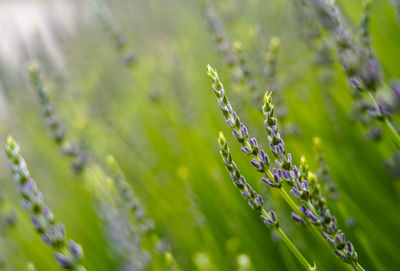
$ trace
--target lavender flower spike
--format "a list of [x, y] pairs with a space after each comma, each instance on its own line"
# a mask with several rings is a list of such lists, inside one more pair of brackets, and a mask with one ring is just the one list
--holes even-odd
[[24, 201], [24, 205], [31, 216], [31, 221], [35, 229], [42, 238], [45, 243], [55, 251], [54, 257], [61, 268], [79, 271], [84, 271], [86, 270], [81, 263], [83, 255], [83, 251], [80, 245], [71, 240], [67, 240], [64, 227], [62, 223], [56, 223], [53, 216], [48, 207], [44, 204], [41, 192], [38, 190], [34, 181], [31, 177], [26, 165], [25, 161], [19, 152], [20, 148], [12, 137], [9, 136], [6, 142], [5, 149], [9, 162], [9, 167], [13, 175], [16, 184]]
[[[377, 58], [373, 53], [370, 44], [369, 21], [371, 0], [363, 0], [363, 11], [359, 31], [361, 44], [354, 42], [351, 35], [347, 30], [343, 19], [340, 14], [339, 8], [335, 5], [334, 1], [322, 0], [308, 0], [306, 1], [314, 10], [317, 18], [325, 29], [329, 32], [338, 53], [338, 57], [353, 89], [360, 94], [365, 93], [370, 100], [369, 107], [373, 108], [376, 113], [369, 115], [377, 120], [384, 121], [390, 130], [395, 141], [400, 145], [400, 133], [398, 127], [393, 121], [390, 114], [387, 114], [387, 110], [383, 110], [382, 106], [375, 96], [377, 91], [386, 88], [379, 72], [379, 62]], [[356, 95], [358, 102], [363, 101], [361, 95]], [[360, 120], [364, 119], [361, 116]]]
[[105, 0], [91, 0], [93, 7], [105, 33], [109, 36], [109, 38], [113, 43], [116, 52], [121, 59], [122, 64], [131, 69], [137, 61], [137, 54], [132, 50], [130, 50], [125, 36], [119, 28], [116, 19], [107, 4]]
[[311, 266], [301, 253], [290, 240], [283, 231], [280, 227], [279, 221], [277, 216], [273, 210], [266, 212], [263, 207], [263, 200], [261, 196], [253, 189], [240, 172], [237, 167], [233, 160], [226, 140], [222, 132], [219, 133], [218, 141], [220, 149], [220, 154], [227, 170], [232, 179], [234, 184], [239, 190], [244, 199], [246, 199], [250, 207], [255, 211], [259, 213], [261, 219], [266, 226], [271, 229], [277, 232], [278, 234], [291, 251], [297, 258], [302, 264], [306, 270], [316, 270], [316, 266]]
[[[286, 182], [292, 186], [291, 194], [303, 203], [299, 208], [308, 222], [318, 229], [332, 247], [337, 255], [343, 255], [346, 257], [339, 257], [345, 262], [351, 265], [357, 270], [364, 270], [359, 264], [356, 251], [350, 253], [344, 245], [344, 233], [340, 243], [330, 242], [330, 240], [335, 240], [337, 234], [342, 233], [338, 228], [336, 223], [336, 219], [332, 216], [325, 200], [321, 193], [321, 190], [315, 174], [308, 170], [308, 165], [304, 156], [302, 156], [300, 166], [300, 172], [288, 176], [290, 180]], [[283, 140], [280, 136], [276, 118], [274, 116], [274, 106], [272, 103], [272, 92], [267, 92], [264, 98], [263, 113], [266, 119], [265, 124], [268, 134], [268, 138], [271, 150], [277, 158], [279, 164], [281, 168], [278, 170], [297, 172], [297, 168], [292, 162], [291, 155], [286, 153], [285, 145]], [[297, 217], [292, 217], [293, 219], [298, 220]]]
[[53, 139], [60, 149], [62, 154], [71, 158], [72, 159], [71, 166], [76, 173], [81, 173], [87, 163], [88, 158], [86, 152], [82, 151], [80, 147], [76, 144], [71, 142], [66, 142], [66, 129], [60, 120], [59, 115], [55, 111], [54, 105], [51, 103], [50, 99], [47, 94], [44, 84], [40, 76], [40, 71], [39, 67], [35, 63], [29, 67], [29, 73], [32, 85], [39, 99], [42, 111], [43, 118], [46, 125], [49, 129], [52, 135]]
[[[315, 183], [315, 175], [308, 172], [308, 167], [303, 159], [300, 167], [294, 165], [291, 154], [287, 152], [284, 141], [279, 132], [277, 119], [275, 117], [275, 108], [272, 102], [272, 92], [266, 92], [264, 99], [264, 103], [262, 110], [265, 117], [265, 126], [267, 131], [270, 150], [276, 159], [275, 161], [276, 167], [271, 170], [269, 168], [269, 164], [262, 168], [264, 175], [262, 179], [269, 187], [277, 188], [283, 197], [291, 207], [311, 228], [321, 238], [325, 233], [329, 235], [335, 234], [338, 230], [335, 219], [331, 215], [325, 201], [320, 192], [319, 186]], [[212, 81], [212, 85], [222, 112], [226, 119], [230, 120], [228, 123], [233, 132], [234, 137], [242, 146], [241, 150], [252, 159], [251, 163], [259, 172], [261, 168], [259, 165], [262, 161], [261, 156], [262, 150], [254, 144], [254, 140], [250, 141], [248, 131], [235, 112], [229, 102], [222, 84], [219, 79], [218, 74], [208, 64], [208, 75]], [[347, 255], [345, 261], [347, 263], [357, 267], [356, 270], [364, 270], [358, 263], [357, 253], [347, 253], [346, 248], [339, 248], [333, 246], [334, 250], [339, 250], [343, 255]], [[303, 204], [299, 209], [296, 203], [282, 187], [283, 180], [292, 190], [292, 196]], [[230, 162], [229, 157], [223, 157], [229, 171], [235, 168]], [[240, 176], [231, 175], [237, 180]], [[222, 145], [221, 154], [225, 151]]]

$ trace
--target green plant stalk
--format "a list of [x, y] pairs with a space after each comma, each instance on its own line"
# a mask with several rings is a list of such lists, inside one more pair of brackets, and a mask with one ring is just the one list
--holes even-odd
[[285, 260], [284, 262], [286, 270], [299, 270], [299, 267], [297, 263], [291, 255], [291, 251], [290, 251], [287, 249], [285, 244], [281, 243], [279, 245], [279, 249], [280, 253], [283, 257]]
[[[302, 254], [290, 240], [284, 232], [280, 227], [276, 227], [278, 228], [274, 228], [274, 229], [278, 234], [282, 240], [292, 253], [299, 261], [304, 267], [307, 271], [308, 270], [314, 271], [318, 269], [314, 263], [314, 266], [310, 265], [308, 261], [306, 259]], [[260, 213], [266, 217], [270, 216], [266, 212], [263, 208]]]

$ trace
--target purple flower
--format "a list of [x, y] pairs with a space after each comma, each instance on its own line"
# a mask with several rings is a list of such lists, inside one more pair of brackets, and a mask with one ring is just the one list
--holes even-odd
[[72, 240], [69, 240], [68, 243], [68, 245], [72, 254], [75, 259], [75, 260], [80, 261], [82, 259], [83, 255], [83, 250], [81, 246]]
[[296, 213], [292, 212], [291, 215], [292, 219], [296, 222], [302, 225], [305, 225], [305, 221], [298, 215]]
[[54, 254], [56, 260], [60, 267], [67, 269], [70, 269], [74, 267], [74, 263], [73, 260], [58, 252]]

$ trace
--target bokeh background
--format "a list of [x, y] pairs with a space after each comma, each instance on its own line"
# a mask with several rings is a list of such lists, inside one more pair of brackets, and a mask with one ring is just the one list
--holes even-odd
[[[85, 251], [84, 263], [88, 270], [118, 270], [118, 260], [113, 253], [107, 238], [107, 233], [92, 194], [84, 186], [85, 179], [71, 171], [68, 159], [60, 154], [42, 120], [38, 100], [30, 83], [26, 66], [34, 60], [40, 65], [48, 93], [68, 131], [68, 138], [79, 142], [101, 165], [108, 155], [113, 155], [120, 164], [132, 188], [155, 223], [155, 232], [167, 240], [179, 266], [184, 270], [303, 270], [281, 241], [269, 231], [238, 193], [224, 167], [219, 155], [217, 137], [219, 130], [225, 133], [238, 166], [249, 182], [264, 196], [266, 209], [273, 208], [279, 215], [282, 227], [307, 258], [316, 262], [320, 270], [343, 270], [343, 266], [332, 252], [305, 228], [294, 223], [290, 217], [291, 211], [278, 193], [266, 187], [232, 138], [217, 105], [206, 71], [206, 65], [210, 64], [217, 69], [234, 106], [238, 108], [251, 134], [256, 135], [261, 146], [268, 147], [262, 115], [241, 86], [234, 83], [232, 73], [217, 50], [199, 2], [194, 0], [105, 1], [110, 9], [114, 24], [125, 37], [128, 53], [133, 52], [136, 59], [132, 67], [127, 67], [116, 50], [114, 42], [105, 30], [91, 1], [2, 0], [0, 4], [0, 135], [2, 143], [10, 133], [19, 143], [32, 175], [57, 218], [65, 224], [68, 236], [80, 243]], [[379, 143], [366, 140], [366, 128], [351, 119], [352, 98], [349, 86], [331, 44], [327, 42], [333, 61], [331, 65], [322, 67], [316, 61], [319, 46], [324, 35], [313, 39], [299, 0], [237, 1], [219, 0], [212, 3], [213, 9], [230, 42], [240, 41], [247, 62], [254, 75], [257, 92], [262, 96], [268, 85], [261, 69], [270, 40], [275, 36], [281, 40], [277, 58], [277, 77], [287, 113], [285, 121], [295, 127], [296, 132], [286, 134], [285, 141], [296, 162], [305, 154], [312, 169], [317, 170], [313, 140], [317, 135], [321, 140], [330, 172], [339, 192], [338, 200], [327, 199], [330, 208], [358, 252], [360, 263], [368, 270], [399, 270], [400, 228], [399, 204], [400, 186], [395, 167], [387, 166], [396, 147], [385, 130]], [[12, 227], [3, 227], [0, 244], [1, 266], [5, 270], [26, 270], [27, 263], [33, 263], [37, 270], [60, 270], [53, 258], [51, 250], [43, 244], [30, 225], [9, 172], [5, 155], [0, 155], [0, 180], [2, 195], [1, 215], [5, 220], [11, 212], [17, 221]], [[374, 1], [371, 12], [372, 45], [388, 82], [400, 77], [400, 28], [395, 10], [389, 0]], [[351, 31], [356, 32], [361, 12], [361, 2], [357, 0], [337, 1]], [[151, 270], [164, 270], [154, 265]], [[262, 99], [255, 104], [260, 108]]]

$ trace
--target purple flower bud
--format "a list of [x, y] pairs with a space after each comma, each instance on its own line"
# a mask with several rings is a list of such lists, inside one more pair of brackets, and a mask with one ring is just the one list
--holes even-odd
[[391, 87], [393, 93], [396, 99], [400, 99], [400, 84], [398, 83], [393, 83]]
[[307, 192], [309, 192], [309, 188], [308, 183], [305, 179], [302, 185], [303, 190]]
[[261, 151], [261, 157], [263, 157], [259, 160], [263, 160], [265, 165], [268, 166], [269, 166], [270, 162], [268, 155], [262, 150]]
[[63, 224], [62, 223], [58, 223], [56, 226], [56, 236], [60, 239], [64, 239], [65, 237], [65, 228]]
[[350, 77], [349, 81], [351, 86], [355, 89], [360, 91], [362, 89], [361, 87], [361, 83], [354, 77]]
[[357, 253], [355, 251], [353, 244], [349, 241], [347, 241], [345, 247], [349, 256], [352, 257], [357, 257]]
[[233, 129], [232, 132], [233, 137], [237, 139], [241, 139], [241, 135], [237, 130]]
[[251, 161], [251, 163], [254, 167], [258, 169], [260, 167], [260, 163], [258, 162], [257, 161], [254, 157]]
[[249, 141], [252, 146], [257, 148], [258, 146], [258, 144], [256, 138], [251, 138]]
[[50, 212], [49, 208], [45, 206], [44, 208], [43, 206], [42, 213], [44, 217], [49, 223], [53, 223], [54, 219], [54, 215]]
[[331, 246], [336, 247], [336, 244], [334, 240], [328, 236], [327, 235], [326, 239]]
[[251, 197], [251, 196], [248, 190], [246, 190], [242, 192], [242, 196], [246, 199], [252, 198]]
[[283, 164], [284, 163], [282, 163], [277, 159], [275, 159], [275, 163], [277, 167], [281, 168]]
[[261, 206], [263, 205], [263, 200], [261, 196], [262, 195], [257, 195], [256, 199], [258, 204]]
[[299, 178], [300, 176], [299, 172], [296, 165], [293, 165], [293, 172], [296, 178]]
[[285, 149], [283, 141], [281, 140], [282, 141], [278, 144], [279, 152], [281, 153], [285, 153]]
[[304, 204], [298, 207], [298, 208], [305, 216], [306, 214], [307, 209], [305, 205]]
[[271, 219], [275, 222], [277, 221], [277, 217], [275, 212], [272, 210], [271, 209], [268, 213]]
[[38, 217], [33, 215], [31, 217], [31, 222], [36, 230], [40, 232], [42, 231], [42, 226]]
[[269, 146], [271, 150], [275, 155], [278, 151], [277, 147], [276, 147], [271, 143], [270, 142]]
[[338, 245], [344, 246], [345, 242], [346, 242], [344, 233], [340, 230], [339, 230], [335, 237], [336, 239], [336, 243], [337, 241]]
[[266, 226], [270, 227], [274, 225], [274, 222], [272, 220], [267, 218], [263, 215], [260, 216], [260, 217], [263, 221]]
[[274, 225], [273, 221], [269, 219], [265, 218], [263, 218], [263, 221], [265, 225], [269, 227]]
[[42, 234], [41, 237], [44, 243], [45, 243], [50, 246], [52, 245], [52, 241], [49, 235], [47, 234]]
[[269, 178], [264, 178], [263, 176], [262, 181], [265, 183], [269, 186], [273, 188], [277, 188], [281, 187], [281, 184], [280, 183], [276, 183], [272, 182]]
[[277, 185], [278, 184], [281, 182], [281, 178], [277, 175], [279, 174], [275, 174], [273, 175], [274, 179], [274, 181]]
[[229, 118], [225, 118], [226, 120], [227, 125], [232, 128], [234, 127], [234, 122]]
[[22, 201], [22, 205], [25, 210], [30, 210], [32, 207], [31, 201], [30, 203], [28, 200], [23, 199]]
[[256, 209], [258, 209], [259, 206], [257, 204], [254, 200], [250, 199], [248, 200], [248, 204], [249, 204], [251, 208]]
[[80, 261], [82, 259], [83, 255], [83, 250], [81, 246], [72, 240], [69, 240], [68, 245], [72, 254], [76, 261]]
[[332, 231], [335, 232], [338, 230], [337, 226], [335, 222], [332, 222], [331, 227], [332, 227]]
[[363, 69], [359, 75], [363, 83], [369, 90], [374, 91], [376, 90], [380, 82], [380, 78], [378, 70], [378, 63], [376, 59], [370, 59], [363, 68]]
[[248, 131], [246, 127], [242, 122], [240, 125], [240, 130], [242, 137], [247, 137], [248, 135]]
[[290, 191], [292, 195], [298, 198], [300, 198], [301, 194], [301, 192], [294, 187], [290, 190]]
[[291, 178], [291, 175], [289, 171], [287, 170], [280, 170], [281, 174], [282, 179], [283, 178], [287, 178], [285, 179], [290, 178]]
[[73, 268], [74, 265], [73, 260], [67, 257], [60, 253], [55, 253], [54, 255], [57, 262], [62, 268], [69, 269]]
[[240, 125], [240, 120], [237, 114], [235, 113], [237, 112], [233, 112], [232, 114], [236, 128], [237, 127], [241, 126]]
[[368, 140], [375, 141], [379, 141], [381, 139], [382, 135], [382, 130], [381, 126], [377, 125], [372, 127], [366, 132], [365, 136]]
[[346, 261], [346, 256], [342, 253], [337, 250], [334, 251], [336, 255], [342, 259], [344, 261]]
[[246, 146], [242, 146], [240, 150], [244, 153], [250, 155], [252, 152], [252, 150]]
[[264, 178], [266, 177], [262, 177], [261, 181], [262, 179], [262, 183], [263, 182], [267, 184], [271, 181], [270, 180], [269, 177]]
[[292, 219], [296, 222], [302, 225], [305, 225], [305, 221], [298, 215], [296, 213], [292, 212], [291, 215]]
[[306, 210], [305, 213], [306, 217], [310, 219], [310, 220], [313, 224], [317, 224], [319, 222], [318, 218], [314, 215], [314, 213], [309, 210]]

